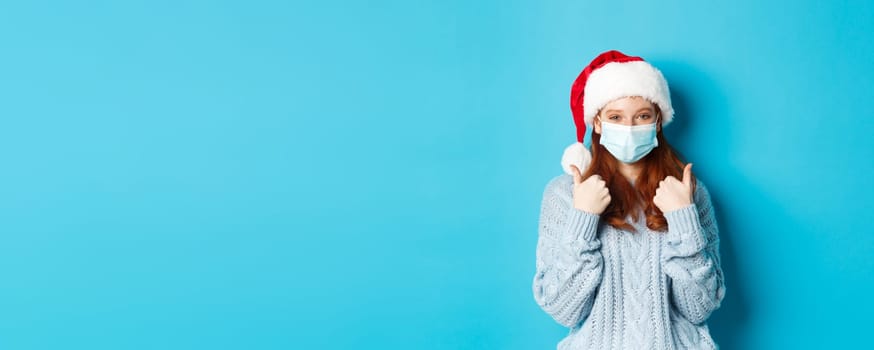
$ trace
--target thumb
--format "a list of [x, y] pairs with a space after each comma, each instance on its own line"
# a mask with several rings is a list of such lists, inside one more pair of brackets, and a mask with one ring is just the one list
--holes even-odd
[[579, 168], [576, 168], [578, 167], [574, 165], [570, 165], [571, 168], [573, 172], [574, 182], [574, 184], [580, 184], [582, 181], [582, 175], [580, 172]]
[[692, 182], [692, 173], [691, 171], [692, 163], [689, 163], [685, 166], [682, 181], [686, 186], [691, 186]]

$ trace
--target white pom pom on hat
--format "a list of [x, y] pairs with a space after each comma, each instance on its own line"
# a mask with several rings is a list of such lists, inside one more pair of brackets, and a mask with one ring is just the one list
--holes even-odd
[[575, 80], [571, 89], [570, 104], [577, 133], [577, 141], [565, 148], [561, 162], [562, 167], [567, 174], [573, 174], [570, 164], [575, 165], [584, 173], [591, 161], [591, 153], [583, 144], [587, 124], [592, 124], [596, 113], [609, 102], [623, 97], [640, 96], [659, 106], [662, 116], [660, 125], [665, 126], [672, 121], [674, 113], [671, 103], [668, 85], [661, 72], [640, 57], [626, 55], [616, 50], [610, 50], [600, 54], [585, 67]]

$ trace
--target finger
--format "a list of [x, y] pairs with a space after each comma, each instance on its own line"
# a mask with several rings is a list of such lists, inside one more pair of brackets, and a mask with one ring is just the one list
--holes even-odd
[[579, 169], [574, 165], [570, 165], [571, 168], [573, 173], [574, 180], [574, 184], [580, 184], [582, 181], [582, 174], [581, 174]]
[[692, 180], [692, 175], [691, 171], [692, 163], [688, 163], [685, 167], [684, 169], [683, 178], [682, 182], [687, 186], [691, 186]]
[[595, 184], [602, 185], [605, 183], [602, 179], [598, 174], [594, 174], [590, 176], [584, 181], [589, 182]]

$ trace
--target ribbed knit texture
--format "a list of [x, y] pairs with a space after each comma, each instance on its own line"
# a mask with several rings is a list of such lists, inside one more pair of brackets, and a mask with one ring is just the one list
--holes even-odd
[[600, 216], [576, 209], [572, 204], [573, 177], [563, 173], [549, 181], [543, 194], [536, 251], [536, 272], [532, 282], [535, 302], [558, 323], [570, 329], [568, 335], [557, 344], [559, 350], [582, 349], [719, 349], [710, 334], [706, 321], [713, 311], [719, 308], [725, 294], [724, 279], [720, 263], [718, 229], [708, 189], [698, 179], [693, 205], [665, 213], [668, 229], [667, 233], [648, 230], [641, 210], [638, 222], [632, 222], [638, 233], [616, 229], [600, 221]]

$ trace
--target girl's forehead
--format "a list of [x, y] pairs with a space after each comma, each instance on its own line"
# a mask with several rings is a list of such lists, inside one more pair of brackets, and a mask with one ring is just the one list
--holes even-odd
[[632, 96], [628, 97], [625, 97], [614, 100], [606, 104], [601, 110], [609, 110], [614, 109], [618, 110], [629, 109], [637, 110], [644, 107], [654, 108], [655, 105], [646, 99], [642, 97], [638, 96]]
[[652, 103], [645, 98], [640, 96], [628, 96], [624, 97], [621, 97], [613, 100], [605, 105], [618, 104], [650, 104]]

